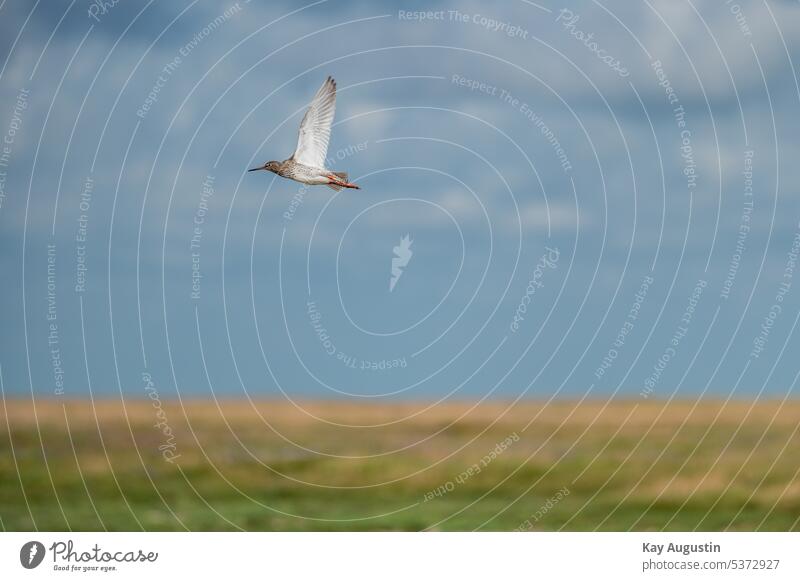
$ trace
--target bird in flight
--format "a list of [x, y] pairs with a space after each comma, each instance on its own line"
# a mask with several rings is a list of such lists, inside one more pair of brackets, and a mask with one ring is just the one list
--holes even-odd
[[283, 161], [270, 161], [259, 167], [253, 168], [247, 171], [267, 170], [285, 178], [309, 185], [326, 185], [337, 191], [346, 188], [361, 189], [358, 185], [349, 182], [347, 172], [334, 172], [325, 168], [326, 157], [335, 110], [336, 84], [333, 78], [329, 76], [319, 89], [303, 118], [300, 126], [298, 142], [294, 155]]

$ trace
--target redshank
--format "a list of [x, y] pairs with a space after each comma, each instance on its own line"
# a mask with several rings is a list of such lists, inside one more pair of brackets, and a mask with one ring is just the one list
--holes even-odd
[[334, 172], [325, 168], [326, 157], [335, 110], [336, 84], [333, 78], [329, 76], [319, 89], [304, 116], [300, 126], [298, 142], [294, 155], [283, 161], [270, 161], [261, 166], [247, 171], [267, 170], [285, 178], [309, 185], [326, 185], [337, 191], [346, 188], [361, 189], [358, 185], [349, 182], [347, 172]]

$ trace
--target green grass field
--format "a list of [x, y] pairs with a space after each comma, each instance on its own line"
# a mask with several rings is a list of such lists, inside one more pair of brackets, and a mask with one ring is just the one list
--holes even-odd
[[642, 401], [491, 404], [452, 403], [434, 406], [422, 403], [359, 405], [319, 401], [302, 403], [302, 410], [287, 402], [205, 401], [164, 402], [161, 413], [148, 401], [100, 401], [6, 400], [0, 413], [0, 516], [4, 530], [492, 530], [800, 530], [799, 438], [800, 402], [680, 402], [669, 404]]

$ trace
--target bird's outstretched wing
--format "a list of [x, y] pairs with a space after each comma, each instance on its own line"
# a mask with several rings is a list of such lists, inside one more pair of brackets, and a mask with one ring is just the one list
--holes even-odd
[[335, 111], [336, 84], [332, 77], [328, 77], [316, 94], [300, 125], [299, 137], [296, 150], [293, 155], [294, 160], [301, 164], [313, 167], [324, 168], [330, 136], [331, 126]]

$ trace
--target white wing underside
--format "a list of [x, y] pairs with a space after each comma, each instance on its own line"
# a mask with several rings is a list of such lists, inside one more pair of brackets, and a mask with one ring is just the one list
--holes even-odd
[[318, 91], [301, 122], [297, 147], [293, 155], [295, 161], [304, 165], [317, 168], [324, 168], [325, 164], [332, 123], [335, 111], [336, 82], [329, 76]]

